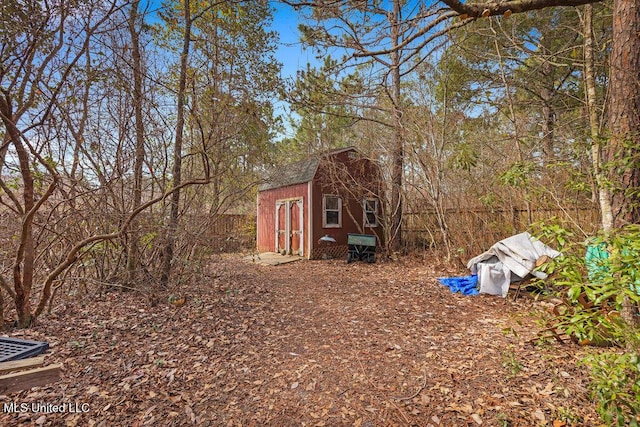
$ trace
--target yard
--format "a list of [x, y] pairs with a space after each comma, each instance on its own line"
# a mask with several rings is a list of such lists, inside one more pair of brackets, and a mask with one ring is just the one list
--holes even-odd
[[586, 348], [533, 340], [540, 329], [536, 321], [551, 305], [525, 295], [515, 300], [487, 296], [467, 297], [455, 294], [437, 283], [436, 277], [461, 274], [431, 260], [407, 257], [394, 262], [345, 264], [344, 260], [296, 262], [277, 266], [261, 266], [235, 255], [213, 257], [203, 273], [205, 280], [184, 290], [187, 300], [181, 307], [162, 301], [154, 306], [137, 292], [76, 295], [67, 301], [57, 298], [55, 311], [30, 330], [17, 332], [12, 335], [51, 343], [47, 363], [64, 363], [62, 380], [52, 385], [3, 397], [1, 401], [31, 404], [69, 404], [82, 411], [61, 413], [27, 412], [0, 414], [0, 425], [136, 426], [151, 425], [337, 426], [593, 426], [600, 425], [587, 389], [588, 373], [577, 364]]

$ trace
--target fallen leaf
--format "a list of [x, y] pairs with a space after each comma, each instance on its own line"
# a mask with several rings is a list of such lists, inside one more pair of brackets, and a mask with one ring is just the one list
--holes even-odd
[[193, 423], [196, 421], [196, 417], [194, 413], [192, 408], [189, 406], [185, 406], [185, 414], [188, 416], [192, 423]]
[[545, 422], [546, 421], [546, 417], [544, 413], [539, 409], [536, 409], [533, 413], [533, 415], [537, 420]]

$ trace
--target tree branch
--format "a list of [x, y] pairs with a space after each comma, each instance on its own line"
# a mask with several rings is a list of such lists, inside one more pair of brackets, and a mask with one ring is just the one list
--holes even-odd
[[464, 2], [460, 0], [439, 0], [461, 15], [467, 15], [468, 17], [475, 18], [515, 13], [519, 13], [551, 7], [558, 6], [579, 6], [587, 4], [597, 3], [604, 0], [511, 0], [500, 2], [472, 3]]
[[[357, 58], [382, 55], [386, 55], [403, 48], [435, 28], [439, 24], [453, 17], [458, 15], [458, 13], [449, 11], [449, 12], [444, 13], [414, 34], [404, 40], [399, 44], [390, 48], [373, 51], [367, 51], [356, 53], [353, 56]], [[426, 40], [430, 41], [446, 33], [449, 29], [448, 29], [438, 32], [436, 36], [431, 36]], [[421, 43], [422, 46], [427, 43]]]
[[192, 185], [202, 185], [210, 183], [210, 179], [207, 177], [204, 179], [187, 181], [165, 193], [145, 203], [130, 213], [123, 223], [119, 230], [112, 233], [101, 234], [88, 237], [79, 242], [70, 249], [65, 258], [55, 269], [50, 272], [45, 281], [40, 300], [37, 308], [33, 316], [35, 320], [43, 311], [51, 295], [51, 287], [56, 278], [79, 259], [83, 255], [79, 253], [82, 249], [91, 244], [97, 242], [111, 240], [121, 237], [127, 230], [132, 221], [143, 211], [149, 207], [167, 198], [175, 192], [180, 190], [185, 187]]
[[[15, 299], [16, 295], [14, 290], [10, 287], [5, 278], [0, 273], [0, 288], [4, 289], [10, 295], [12, 299]], [[2, 320], [1, 318], [0, 321]]]

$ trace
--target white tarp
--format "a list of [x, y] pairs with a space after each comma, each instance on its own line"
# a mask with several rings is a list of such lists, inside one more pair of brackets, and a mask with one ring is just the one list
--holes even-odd
[[560, 253], [540, 242], [528, 233], [524, 232], [507, 238], [496, 243], [487, 251], [469, 260], [467, 267], [471, 270], [471, 274], [478, 274], [479, 292], [506, 297], [510, 284], [524, 279], [529, 275], [544, 279], [546, 274], [540, 271], [533, 271], [537, 260], [545, 255], [551, 258], [558, 257]]

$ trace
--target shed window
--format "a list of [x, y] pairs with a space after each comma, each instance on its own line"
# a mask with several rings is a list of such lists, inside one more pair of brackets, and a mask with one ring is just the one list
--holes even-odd
[[378, 200], [373, 198], [363, 199], [363, 222], [365, 227], [378, 227], [378, 222], [377, 220], [378, 216]]
[[328, 228], [341, 228], [341, 223], [342, 217], [341, 210], [342, 204], [340, 196], [330, 195], [323, 195], [323, 227]]

